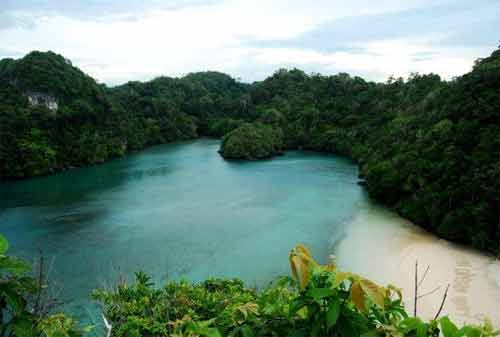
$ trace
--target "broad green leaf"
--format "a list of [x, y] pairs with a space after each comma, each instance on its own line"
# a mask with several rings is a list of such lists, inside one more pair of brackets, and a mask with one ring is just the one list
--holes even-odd
[[204, 328], [200, 328], [193, 332], [208, 337], [221, 337], [220, 332], [215, 328], [210, 328], [202, 327]]
[[308, 311], [307, 307], [302, 307], [301, 309], [297, 310], [296, 314], [298, 314], [296, 315], [303, 319], [307, 318], [308, 314]]
[[456, 337], [458, 329], [457, 328], [449, 319], [448, 317], [442, 317], [440, 321], [441, 330], [444, 337]]
[[301, 310], [303, 314], [304, 312], [303, 308], [304, 309], [307, 309], [304, 307], [308, 304], [306, 302], [299, 299], [297, 299], [291, 303], [289, 311], [289, 314], [292, 316], [296, 314], [301, 317]]
[[457, 336], [477, 337], [479, 337], [482, 335], [482, 331], [476, 327], [468, 326], [467, 325], [463, 327], [457, 332]]
[[214, 318], [211, 319], [197, 322], [198, 326], [203, 327], [208, 327], [214, 323], [216, 319]]
[[307, 291], [307, 295], [313, 298], [317, 302], [324, 298], [331, 296], [334, 294], [334, 290], [329, 288], [312, 288]]
[[338, 329], [339, 334], [337, 335], [344, 336], [358, 336], [359, 334], [358, 329], [355, 328], [356, 322], [352, 321], [352, 318], [346, 318], [348, 319], [343, 319], [339, 320], [336, 329]]
[[35, 336], [33, 328], [33, 324], [31, 320], [26, 317], [24, 317], [19, 319], [15, 319], [13, 323], [12, 324], [12, 328], [14, 332], [16, 337], [33, 337]]
[[339, 317], [341, 308], [341, 303], [340, 299], [338, 297], [334, 298], [333, 298], [329, 306], [326, 319], [327, 321], [327, 327], [329, 328], [333, 327], [336, 323]]
[[243, 337], [254, 337], [254, 335], [253, 330], [248, 326], [246, 325], [242, 327], [242, 331]]
[[4, 236], [0, 234], [0, 254], [5, 254], [7, 251], [9, 247], [9, 245], [7, 240]]
[[427, 337], [428, 325], [422, 322], [421, 323], [417, 325], [416, 333], [416, 337]]
[[22, 295], [18, 293], [12, 289], [6, 288], [7, 289], [3, 289], [3, 294], [5, 297], [7, 303], [11, 308], [15, 316], [16, 315], [17, 316], [22, 314], [26, 307], [26, 302]]
[[413, 330], [417, 329], [417, 326], [423, 322], [418, 318], [414, 317], [409, 317], [400, 322], [400, 323], [398, 328], [405, 334]]

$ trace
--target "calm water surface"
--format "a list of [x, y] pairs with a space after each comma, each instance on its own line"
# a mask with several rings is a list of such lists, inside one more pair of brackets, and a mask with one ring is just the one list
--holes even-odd
[[[432, 264], [426, 288], [452, 283], [445, 312], [460, 321], [471, 321], [486, 313], [500, 325], [500, 264], [493, 258], [452, 245], [423, 232], [403, 219], [371, 203], [357, 183], [357, 168], [351, 161], [334, 156], [304, 152], [289, 152], [272, 160], [255, 162], [229, 162], [222, 159], [217, 152], [219, 141], [204, 139], [194, 141], [160, 146], [94, 167], [69, 171], [53, 176], [0, 184], [0, 231], [11, 241], [12, 253], [32, 260], [39, 248], [53, 261], [51, 277], [62, 290], [61, 297], [69, 301], [65, 309], [81, 316], [82, 320], [99, 322], [96, 307], [88, 297], [92, 289], [109, 285], [121, 277], [130, 277], [134, 271], [143, 270], [153, 275], [158, 283], [171, 279], [185, 278], [196, 281], [212, 276], [240, 277], [252, 285], [262, 286], [276, 276], [288, 274], [288, 251], [299, 242], [309, 246], [319, 261], [326, 262], [330, 254], [335, 253], [342, 268], [363, 274], [383, 284], [391, 282], [403, 287], [407, 301], [411, 301], [414, 259], [419, 259], [422, 265]], [[420, 305], [420, 314], [431, 318], [440, 302], [439, 296], [426, 298]]]
[[190, 142], [157, 146], [140, 153], [94, 167], [69, 171], [56, 175], [0, 185], [0, 231], [10, 240], [13, 254], [33, 259], [39, 249], [54, 259], [52, 278], [63, 286], [63, 297], [71, 298], [70, 308], [78, 313], [90, 306], [89, 293], [93, 288], [105, 285], [120, 275], [131, 275], [134, 271], [141, 270], [154, 274], [158, 281], [183, 277], [196, 281], [211, 276], [241, 277], [251, 284], [263, 285], [276, 276], [288, 274], [287, 253], [295, 245], [301, 242], [309, 246], [317, 257], [325, 261], [333, 246], [344, 234], [345, 224], [352, 218], [364, 197], [361, 189], [357, 184], [357, 170], [354, 164], [339, 157], [302, 152], [291, 152], [269, 161], [249, 162], [229, 162], [222, 159], [217, 152], [219, 141], [203, 139]]

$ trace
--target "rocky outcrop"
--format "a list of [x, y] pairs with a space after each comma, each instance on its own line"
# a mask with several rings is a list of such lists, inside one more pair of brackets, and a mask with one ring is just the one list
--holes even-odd
[[38, 92], [28, 92], [24, 94], [28, 97], [28, 100], [31, 106], [42, 105], [46, 106], [49, 110], [53, 111], [57, 111], [58, 107], [58, 103], [55, 97], [54, 96]]

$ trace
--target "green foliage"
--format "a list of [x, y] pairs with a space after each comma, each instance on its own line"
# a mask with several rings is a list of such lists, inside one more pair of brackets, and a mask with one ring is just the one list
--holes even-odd
[[208, 121], [209, 124], [207, 132], [207, 135], [215, 137], [222, 137], [232, 131], [238, 128], [243, 125], [245, 121], [240, 119], [224, 118], [217, 119]]
[[[161, 77], [146, 83], [131, 82], [114, 88], [108, 88], [98, 84], [61, 56], [53, 53], [33, 52], [18, 60], [7, 59], [0, 62], [0, 179], [22, 178], [48, 174], [74, 167], [93, 165], [114, 157], [122, 156], [127, 152], [140, 150], [150, 145], [195, 138], [201, 134], [221, 136], [235, 127], [230, 125], [238, 122], [243, 114], [248, 111], [248, 103], [245, 98], [246, 85], [241, 84], [225, 74], [210, 72], [191, 74], [179, 79]], [[57, 110], [51, 110], [44, 104], [33, 105], [27, 100], [30, 95], [41, 95], [53, 98], [58, 104]], [[225, 126], [208, 127], [231, 112], [235, 118]]]
[[38, 297], [42, 286], [28, 274], [31, 269], [30, 265], [23, 261], [16, 258], [5, 255], [8, 249], [8, 241], [0, 234], [0, 336], [5, 337], [81, 337], [86, 332], [90, 331], [90, 328], [80, 328], [74, 320], [62, 314], [51, 315], [45, 316], [38, 313], [33, 303], [33, 299]]
[[342, 74], [331, 76], [307, 75], [297, 70], [281, 70], [262, 82], [254, 84], [251, 89], [251, 100], [260, 120], [267, 119], [268, 111], [278, 111], [283, 114], [282, 130], [287, 148], [303, 148], [346, 155], [357, 161], [360, 166], [360, 174], [370, 195], [377, 200], [391, 207], [405, 217], [445, 238], [496, 253], [500, 252], [500, 196], [499, 192], [500, 142], [500, 98], [496, 89], [500, 84], [500, 51], [495, 51], [490, 57], [477, 61], [473, 71], [450, 82], [443, 82], [436, 74], [424, 75], [414, 74], [406, 80], [392, 78], [385, 84], [367, 82], [360, 78]]
[[76, 321], [68, 317], [63, 314], [59, 313], [60, 314], [55, 314], [42, 319], [36, 326], [36, 328], [42, 336], [47, 337], [82, 337], [91, 331], [91, 327], [82, 328], [78, 325]]
[[[91, 165], [150, 145], [203, 136], [224, 136], [220, 152], [227, 158], [254, 159], [266, 158], [290, 149], [302, 148], [345, 155], [359, 162], [361, 176], [370, 195], [419, 225], [445, 238], [496, 253], [500, 252], [500, 98], [500, 49], [477, 61], [471, 72], [449, 82], [442, 81], [436, 74], [412, 74], [407, 80], [391, 78], [385, 83], [374, 83], [342, 73], [333, 76], [309, 75], [299, 70], [280, 70], [266, 80], [250, 85], [239, 83], [227, 75], [216, 72], [193, 73], [181, 78], [160, 77], [147, 83], [131, 82], [111, 89], [99, 85], [58, 54], [34, 52], [19, 60], [5, 59], [0, 62], [0, 179], [20, 178], [46, 174], [73, 167]], [[30, 91], [53, 95], [59, 104], [57, 112], [51, 111], [42, 105], [30, 106], [27, 97]]]
[[339, 271], [334, 265], [319, 265], [314, 260], [305, 246], [298, 246], [290, 252], [290, 263], [294, 278], [278, 278], [268, 287], [261, 290], [246, 288], [240, 280], [211, 279], [195, 284], [190, 284], [185, 281], [170, 282], [160, 289], [155, 288], [147, 275], [138, 272], [133, 284], [122, 283], [112, 290], [95, 290], [93, 297], [103, 305], [105, 315], [112, 323], [112, 337], [139, 336], [143, 337], [182, 336], [194, 337], [198, 336], [219, 337], [297, 336], [382, 337], [439, 337], [441, 332], [444, 337], [491, 337], [500, 335], [500, 331], [495, 331], [487, 320], [483, 326], [466, 325], [459, 329], [446, 317], [427, 322], [415, 317], [409, 317], [403, 306], [399, 289], [392, 286], [382, 287], [358, 275]]
[[285, 147], [283, 137], [283, 133], [281, 129], [277, 129], [270, 126], [259, 123], [247, 123], [228, 133], [222, 140], [219, 152], [223, 157], [233, 159], [241, 159], [252, 160], [266, 158], [282, 153]]

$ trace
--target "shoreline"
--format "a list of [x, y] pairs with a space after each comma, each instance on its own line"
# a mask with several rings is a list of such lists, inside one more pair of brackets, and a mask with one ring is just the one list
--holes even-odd
[[497, 303], [500, 298], [500, 260], [491, 255], [441, 239], [396, 214], [382, 207], [366, 203], [361, 205], [358, 213], [346, 227], [345, 237], [334, 248], [337, 263], [341, 269], [353, 271], [374, 280], [382, 285], [395, 284], [403, 290], [403, 299], [407, 309], [413, 308], [415, 260], [418, 260], [420, 276], [429, 265], [429, 272], [418, 293], [423, 294], [433, 291], [437, 287], [441, 287], [431, 294], [418, 300], [418, 315], [425, 319], [432, 319], [439, 307], [447, 284], [451, 284], [441, 317], [447, 315], [458, 323], [479, 323], [487, 316], [495, 326], [500, 325], [500, 308]]

